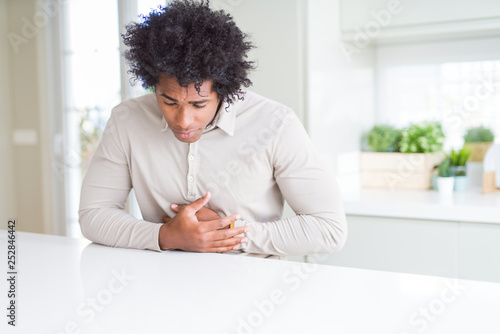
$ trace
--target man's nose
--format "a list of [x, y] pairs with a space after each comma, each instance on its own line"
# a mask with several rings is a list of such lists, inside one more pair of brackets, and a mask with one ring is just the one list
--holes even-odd
[[182, 107], [176, 115], [176, 122], [178, 126], [184, 130], [189, 130], [194, 121], [194, 115], [192, 111], [185, 107]]

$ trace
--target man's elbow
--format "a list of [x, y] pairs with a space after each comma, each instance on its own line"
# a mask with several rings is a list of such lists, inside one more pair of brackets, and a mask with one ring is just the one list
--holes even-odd
[[83, 236], [84, 237], [89, 240], [93, 242], [97, 242], [94, 240], [93, 236], [90, 232], [91, 229], [89, 228], [92, 220], [91, 213], [92, 210], [86, 209], [88, 210], [80, 210], [79, 213], [79, 220], [78, 220], [80, 227], [81, 232]]

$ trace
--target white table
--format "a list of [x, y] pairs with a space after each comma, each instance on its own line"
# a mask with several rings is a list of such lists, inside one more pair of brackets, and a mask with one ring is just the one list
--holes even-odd
[[[43, 334], [64, 333], [204, 333], [371, 333], [397, 334], [406, 333], [500, 333], [500, 284], [469, 281], [458, 281], [437, 277], [412, 275], [253, 258], [223, 254], [202, 254], [173, 251], [159, 252], [112, 248], [91, 244], [85, 240], [17, 232], [18, 279], [17, 328], [7, 327], [6, 309], [2, 306], [0, 333], [39, 333]], [[1, 257], [6, 264], [7, 232], [0, 230]], [[6, 305], [7, 280], [1, 279], [2, 304]]]

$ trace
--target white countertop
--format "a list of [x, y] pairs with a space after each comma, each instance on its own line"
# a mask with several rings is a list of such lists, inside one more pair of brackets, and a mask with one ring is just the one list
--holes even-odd
[[442, 196], [436, 190], [420, 191], [413, 191], [381, 189], [362, 189], [355, 191], [343, 191], [343, 197], [346, 214], [353, 215], [431, 220], [439, 220], [465, 222], [500, 223], [500, 193], [481, 194], [481, 188], [474, 188], [463, 192], [455, 192], [450, 196]]
[[[205, 254], [174, 251], [159, 252], [112, 248], [91, 244], [85, 240], [18, 232], [17, 237], [17, 328], [7, 326], [6, 310], [7, 298], [7, 281], [1, 280], [2, 310], [0, 333], [30, 333], [52, 334], [59, 333], [135, 333], [215, 333], [220, 334], [231, 333], [384, 333], [454, 333], [500, 333], [500, 284], [384, 272], [253, 258], [224, 254]], [[4, 256], [7, 248], [7, 232], [0, 230], [0, 243]]]

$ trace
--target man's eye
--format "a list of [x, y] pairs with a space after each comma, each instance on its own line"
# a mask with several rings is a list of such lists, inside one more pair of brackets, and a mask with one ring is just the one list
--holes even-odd
[[170, 103], [164, 102], [165, 105], [170, 106], [174, 106], [177, 104], [175, 103]]
[[195, 104], [193, 106], [198, 109], [202, 109], [202, 108], [206, 107], [206, 103], [205, 105], [201, 105]]

